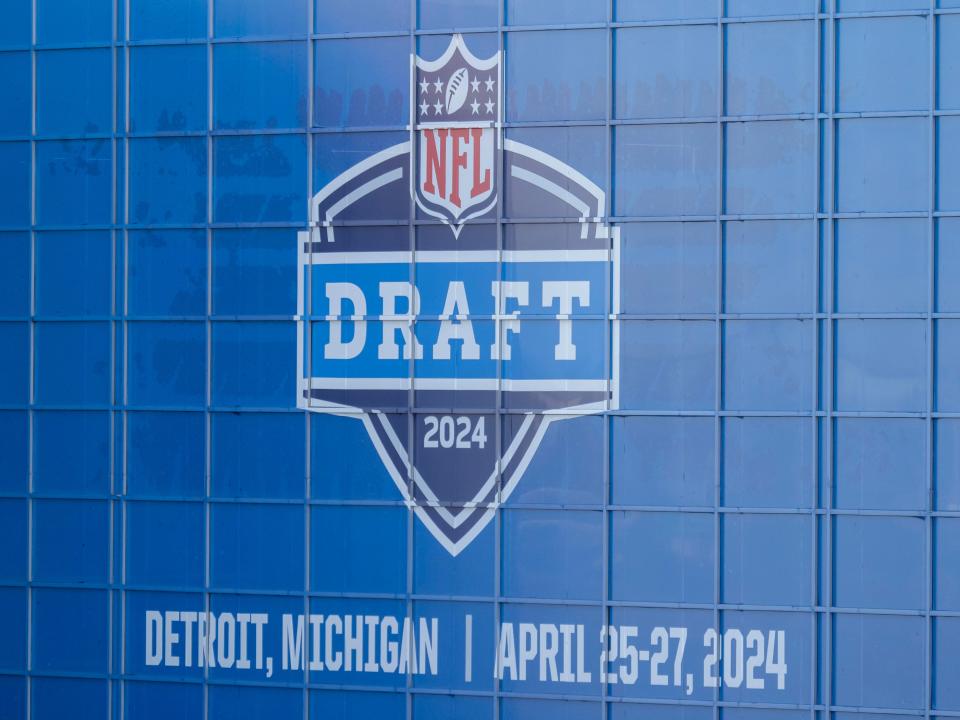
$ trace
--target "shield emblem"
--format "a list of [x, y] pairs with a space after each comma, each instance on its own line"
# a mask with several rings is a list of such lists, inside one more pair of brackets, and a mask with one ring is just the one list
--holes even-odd
[[472, 54], [460, 35], [455, 35], [442, 57], [429, 61], [419, 57], [415, 58], [417, 140], [418, 148], [411, 158], [416, 166], [416, 202], [422, 212], [448, 223], [457, 237], [465, 222], [487, 212], [495, 205], [497, 197], [495, 160], [499, 142], [501, 83], [499, 53], [483, 61]]
[[[417, 97], [435, 96], [430, 118], [408, 141], [376, 153], [333, 180], [312, 199], [310, 230], [298, 234], [298, 406], [310, 411], [342, 415], [363, 423], [377, 454], [402, 497], [439, 543], [456, 556], [484, 529], [521, 480], [550, 426], [558, 421], [617, 408], [619, 367], [619, 231], [602, 221], [607, 202], [602, 190], [577, 170], [538, 149], [510, 140], [499, 143], [500, 122], [470, 120], [474, 100], [453, 97], [487, 75], [495, 83], [498, 58], [478, 62], [457, 35], [441, 58], [428, 63], [414, 58]], [[502, 195], [534, 216], [557, 218], [550, 227], [504, 226], [501, 238], [489, 222], [470, 227], [470, 219], [488, 212]], [[417, 205], [442, 222], [418, 226], [413, 245], [408, 222], [385, 221], [384, 214], [409, 215], [412, 193]], [[424, 170], [424, 136], [434, 132], [436, 164]], [[504, 188], [495, 184], [498, 145]], [[441, 186], [437, 166], [446, 162], [446, 176]], [[461, 82], [450, 94], [450, 83], [459, 75]], [[428, 178], [434, 191], [426, 196]]]

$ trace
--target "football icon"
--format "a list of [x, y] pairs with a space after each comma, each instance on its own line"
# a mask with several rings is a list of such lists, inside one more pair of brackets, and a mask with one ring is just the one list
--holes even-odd
[[447, 85], [445, 100], [447, 113], [452, 114], [458, 111], [465, 103], [468, 97], [469, 77], [467, 68], [463, 67], [453, 73]]

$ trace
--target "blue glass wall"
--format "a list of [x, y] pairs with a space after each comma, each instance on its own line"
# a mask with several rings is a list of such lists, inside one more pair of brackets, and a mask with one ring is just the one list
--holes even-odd
[[[0, 16], [0, 719], [23, 718], [553, 718], [781, 720], [960, 717], [960, 211], [960, 0], [413, 0], [4, 0]], [[506, 137], [540, 148], [579, 170], [607, 192], [608, 218], [622, 232], [621, 410], [555, 424], [510, 502], [462, 555], [451, 559], [405, 507], [359, 422], [296, 411], [296, 239], [313, 193], [349, 166], [408, 137], [411, 53], [437, 56], [459, 30], [479, 57], [504, 50]], [[616, 624], [689, 627], [692, 648], [711, 627], [786, 631], [790, 667], [786, 689], [697, 688], [595, 682], [568, 687], [527, 678], [495, 681], [489, 667], [410, 677], [359, 673], [334, 682], [310, 672], [278, 671], [270, 680], [213, 667], [145, 668], [142, 616], [148, 608], [244, 613], [341, 613], [475, 619], [479, 657], [492, 657], [497, 622]], [[506, 234], [529, 228], [530, 211], [512, 200], [507, 186], [501, 223]], [[459, 658], [464, 650], [453, 632], [440, 656]]]

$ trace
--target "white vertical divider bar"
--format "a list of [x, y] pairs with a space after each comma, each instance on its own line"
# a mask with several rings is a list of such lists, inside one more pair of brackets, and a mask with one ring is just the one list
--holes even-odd
[[26, 608], [27, 633], [25, 693], [26, 719], [32, 720], [33, 714], [32, 692], [33, 652], [33, 558], [34, 554], [33, 529], [33, 499], [36, 449], [35, 426], [36, 379], [35, 375], [36, 345], [36, 276], [37, 174], [36, 170], [37, 144], [37, 0], [31, 0], [31, 37], [30, 46], [31, 68], [31, 125], [30, 154], [30, 242], [29, 325], [28, 329], [29, 349], [28, 388], [27, 396], [28, 448], [27, 509], [27, 567]]
[[[410, 192], [408, 202], [408, 238], [411, 261], [408, 275], [411, 289], [416, 287], [417, 230], [415, 221], [416, 217], [414, 164], [412, 158], [417, 157], [417, 125], [416, 102], [417, 98], [416, 71], [418, 8], [418, 0], [407, 0], [409, 7], [408, 21], [409, 69], [408, 91], [409, 95], [409, 150], [411, 161], [408, 167]], [[412, 499], [415, 492], [414, 471], [416, 459], [415, 429], [417, 420], [415, 382], [416, 372], [416, 352], [411, 352], [408, 366], [410, 379], [406, 412], [407, 423], [406, 448], [409, 461], [407, 465], [407, 496]], [[406, 596], [406, 615], [414, 625], [414, 560], [415, 515], [413, 501], [406, 506], [406, 576], [405, 580]], [[412, 670], [414, 662], [407, 663], [405, 706], [406, 720], [413, 720], [413, 691], [414, 677]], [[412, 298], [409, 307], [411, 341], [415, 343], [416, 323]], [[416, 652], [411, 644], [410, 653]]]
[[[495, 667], [499, 664], [500, 625], [502, 621], [502, 595], [503, 471], [502, 455], [503, 439], [503, 426], [509, 416], [503, 413], [502, 372], [502, 360], [497, 362], [497, 387], [495, 401], [495, 444], [497, 489], [494, 519], [494, 588], [495, 596], [493, 626]], [[496, 206], [497, 266], [497, 280], [504, 280], [502, 259], [504, 246], [504, 226], [503, 207], [505, 200], [504, 175], [506, 103], [509, 95], [504, 91], [506, 75], [506, 0], [498, 0], [497, 38], [499, 55], [498, 117], [499, 121], [495, 130], [500, 142], [495, 155], [496, 186], [500, 196]], [[501, 712], [502, 683], [498, 672], [494, 679], [492, 711], [493, 720], [499, 720]], [[496, 342], [500, 342], [500, 319], [495, 324]], [[503, 288], [501, 284], [501, 296], [498, 300], [500, 309], [504, 307]]]
[[824, 210], [826, 219], [823, 233], [824, 259], [825, 308], [827, 321], [823, 367], [825, 379], [826, 427], [823, 431], [823, 460], [820, 471], [826, 473], [826, 482], [822, 484], [825, 496], [825, 526], [821, 534], [823, 540], [820, 557], [821, 577], [826, 576], [826, 585], [821, 600], [826, 609], [822, 634], [825, 644], [823, 656], [822, 678], [824, 690], [824, 701], [828, 715], [832, 714], [834, 657], [833, 638], [833, 578], [835, 553], [833, 543], [834, 460], [835, 350], [835, 260], [834, 239], [837, 189], [836, 184], [836, 68], [836, 0], [826, 0], [828, 9], [826, 78], [821, 85], [823, 94], [830, 93], [821, 100], [827, 104], [827, 150], [824, 182], [827, 187]]
[[[311, 609], [310, 595], [311, 587], [312, 462], [311, 451], [311, 435], [312, 413], [307, 409], [304, 414], [305, 468], [304, 487], [304, 596], [305, 634], [304, 685], [302, 695], [303, 708], [302, 720], [310, 720], [310, 658], [313, 651], [313, 634], [309, 620]], [[307, 83], [308, 111], [305, 130], [307, 161], [307, 209], [308, 233], [305, 237], [309, 243], [313, 235], [311, 212], [312, 199], [314, 194], [313, 181], [313, 136], [310, 131], [315, 113], [315, 42], [312, 38], [315, 28], [316, 0], [308, 0], [307, 19]], [[303, 311], [308, 313], [313, 304], [309, 300]], [[297, 393], [303, 379], [301, 375], [297, 380]], [[298, 262], [297, 273], [303, 273], [303, 269]], [[311, 286], [307, 284], [304, 288], [309, 295]], [[297, 234], [298, 247], [301, 242], [301, 236]], [[310, 258], [312, 266], [312, 245], [310, 246]], [[297, 247], [298, 257], [303, 248]], [[305, 331], [309, 336], [309, 322]], [[308, 404], [310, 388], [307, 384]], [[304, 366], [308, 369], [312, 366], [308, 363]], [[296, 302], [301, 303], [302, 299], [298, 297]], [[302, 402], [298, 396], [297, 403]]]
[[[722, 499], [722, 458], [723, 422], [721, 414], [723, 407], [723, 347], [724, 323], [722, 317], [724, 309], [724, 225], [723, 221], [724, 199], [724, 151], [725, 133], [723, 120], [725, 112], [725, 27], [723, 21], [725, 14], [725, 0], [717, 0], [716, 38], [717, 52], [716, 160], [717, 168], [715, 207], [716, 273], [715, 338], [715, 393], [713, 418], [714, 422], [714, 489], [713, 528], [714, 550], [713, 626], [722, 638], [720, 607], [722, 596], [721, 574], [722, 570], [722, 517], [720, 511]], [[720, 720], [721, 688], [719, 682], [713, 690], [713, 720]]]
[[928, 153], [929, 204], [928, 209], [928, 310], [926, 319], [927, 331], [927, 366], [926, 449], [926, 464], [925, 468], [927, 484], [925, 523], [925, 591], [924, 714], [926, 720], [931, 718], [933, 699], [934, 630], [932, 617], [935, 575], [934, 557], [935, 529], [932, 514], [935, 510], [934, 467], [934, 421], [936, 382], [936, 325], [933, 318], [936, 308], [936, 220], [934, 214], [937, 208], [937, 120], [935, 116], [937, 88], [938, 22], [936, 14], [936, 0], [930, 0], [928, 22], [929, 69], [928, 102]]
[[[205, 569], [203, 598], [205, 615], [209, 624], [211, 609], [211, 561], [212, 555], [211, 538], [212, 508], [210, 500], [212, 493], [212, 361], [212, 323], [213, 305], [212, 282], [213, 234], [211, 226], [213, 222], [214, 100], [214, 34], [215, 0], [207, 0], [207, 35], [206, 40], [207, 78], [207, 117], [206, 140], [207, 179], [206, 192], [206, 260], [205, 365], [204, 450], [204, 532], [205, 542], [204, 565]], [[209, 716], [209, 667], [206, 661], [203, 668], [203, 720], [207, 720]]]
[[818, 543], [820, 494], [819, 489], [819, 466], [821, 419], [819, 415], [821, 394], [820, 390], [822, 377], [820, 359], [822, 324], [820, 318], [822, 291], [822, 265], [819, 215], [823, 173], [823, 140], [820, 128], [820, 116], [823, 111], [821, 74], [822, 62], [821, 0], [812, 0], [813, 8], [814, 56], [814, 68], [813, 77], [817, 89], [814, 97], [813, 120], [816, 139], [816, 149], [815, 174], [813, 180], [813, 226], [814, 272], [812, 306], [813, 340], [812, 346], [812, 385], [811, 443], [810, 548], [810, 648], [810, 681], [809, 710], [811, 720], [817, 720], [817, 698], [818, 676], [817, 660], [818, 634]]
[[[602, 550], [602, 627], [612, 625], [610, 602], [611, 543], [611, 524], [609, 506], [611, 499], [611, 424], [614, 420], [608, 399], [606, 403], [606, 411], [600, 416], [603, 423], [603, 449]], [[609, 225], [609, 219], [612, 215], [612, 154], [613, 132], [611, 122], [614, 116], [615, 89], [614, 32], [612, 25], [615, 18], [615, 0], [608, 0], [606, 10], [606, 58], [605, 137], [604, 180], [605, 204], [601, 211], [605, 214], [601, 221]], [[611, 320], [613, 308], [611, 292], [615, 285], [613, 275], [613, 263], [608, 261], [606, 265], [607, 289], [605, 296], [605, 329], [604, 356], [605, 378], [612, 378], [613, 324], [616, 320]], [[609, 705], [607, 701], [609, 689], [604, 666], [601, 674], [600, 690], [603, 701], [601, 707], [601, 719], [606, 720], [609, 716]], [[607, 235], [607, 251], [609, 260], [613, 251], [615, 233], [611, 227]], [[610, 641], [605, 634], [605, 643]]]

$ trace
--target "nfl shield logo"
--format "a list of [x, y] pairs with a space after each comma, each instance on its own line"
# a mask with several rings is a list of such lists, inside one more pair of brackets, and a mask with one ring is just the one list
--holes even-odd
[[460, 35], [456, 35], [443, 55], [434, 61], [415, 58], [417, 98], [418, 151], [413, 157], [416, 161], [416, 202], [424, 212], [449, 224], [457, 237], [465, 222], [487, 212], [497, 201], [495, 159], [499, 145], [500, 105], [499, 53], [485, 60], [478, 59], [469, 51]]
[[[620, 231], [605, 222], [606, 198], [601, 188], [574, 168], [536, 148], [508, 139], [502, 141], [500, 56], [477, 60], [458, 34], [438, 60], [413, 59], [410, 140], [373, 154], [328, 183], [311, 200], [311, 227], [298, 236], [298, 406], [309, 411], [340, 415], [361, 422], [400, 496], [440, 544], [453, 555], [459, 554], [487, 525], [520, 482], [552, 423], [614, 409], [619, 405]], [[504, 210], [552, 220], [548, 223], [498, 223], [497, 203], [506, 198]]]

